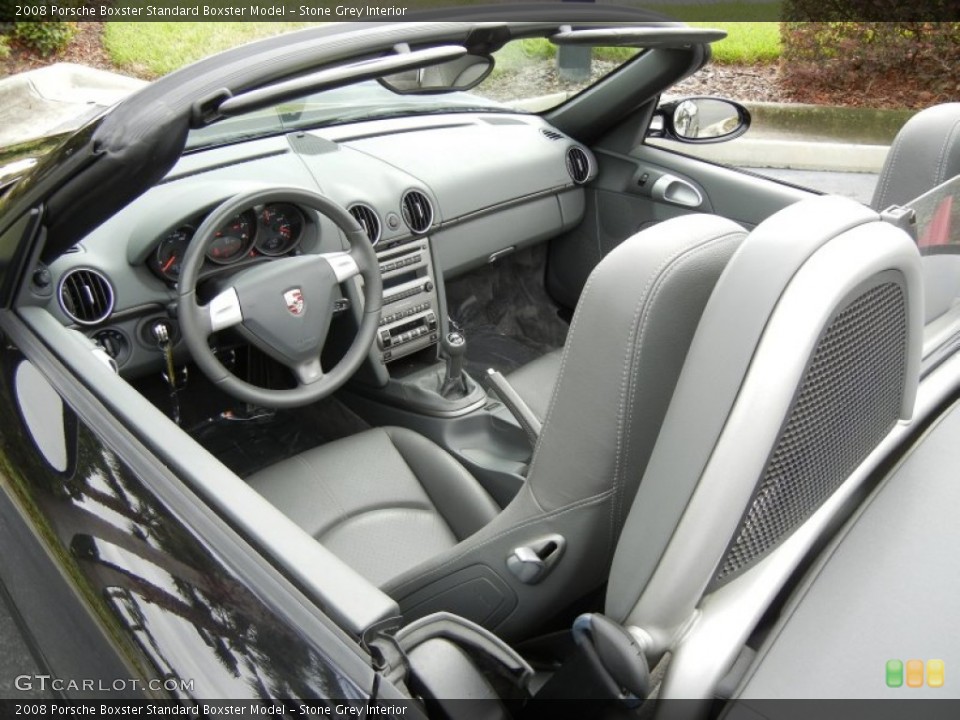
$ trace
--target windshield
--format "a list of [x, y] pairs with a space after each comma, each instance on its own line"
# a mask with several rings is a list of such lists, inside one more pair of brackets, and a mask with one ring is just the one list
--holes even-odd
[[421, 95], [396, 93], [375, 80], [368, 80], [343, 87], [318, 92], [268, 108], [223, 120], [209, 127], [191, 131], [185, 147], [188, 151], [302, 129], [323, 127], [346, 123], [387, 118], [442, 113], [473, 112], [519, 113], [542, 112], [562, 103], [634, 57], [640, 50], [635, 48], [568, 47], [561, 50], [544, 38], [528, 38], [511, 41], [493, 55], [495, 63], [493, 70], [480, 84], [471, 90]]

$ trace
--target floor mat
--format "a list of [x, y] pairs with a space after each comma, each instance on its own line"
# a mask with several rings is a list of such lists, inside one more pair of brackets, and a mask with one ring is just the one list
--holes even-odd
[[546, 245], [539, 245], [521, 251], [446, 284], [447, 303], [450, 316], [467, 336], [466, 368], [477, 379], [485, 377], [486, 369], [491, 367], [506, 374], [564, 344], [569, 325], [560, 317], [562, 311], [544, 290], [543, 277], [546, 260]]
[[256, 410], [247, 415], [238, 415], [231, 411], [226, 411], [201, 423], [188, 431], [197, 441], [240, 477], [246, 477], [283, 459], [334, 440], [368, 429], [368, 425], [336, 399], [328, 398], [307, 407], [278, 411]]
[[246, 477], [263, 468], [303, 451], [368, 429], [369, 425], [333, 396], [304, 407], [274, 411], [250, 406], [225, 393], [211, 383], [195, 366], [191, 366], [188, 385], [177, 394], [176, 403], [171, 398], [169, 388], [155, 375], [137, 380], [136, 387], [160, 409], [169, 416], [173, 416], [175, 404], [181, 417], [181, 427], [210, 452], [240, 477]]

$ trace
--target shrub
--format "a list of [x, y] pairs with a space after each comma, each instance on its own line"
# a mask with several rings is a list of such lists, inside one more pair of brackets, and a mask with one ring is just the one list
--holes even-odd
[[67, 47], [75, 31], [75, 24], [71, 22], [60, 22], [56, 21], [34, 22], [13, 22], [13, 36], [23, 45], [37, 52], [43, 56], [47, 56], [61, 52]]
[[956, 78], [956, 69], [960, 63], [960, 23], [949, 21], [956, 19], [956, 0], [928, 0], [906, 4], [900, 0], [784, 0], [782, 7], [782, 52], [781, 75], [785, 88], [799, 99], [822, 96], [866, 97], [881, 90], [888, 99], [897, 99], [901, 104], [916, 107], [960, 97], [960, 86]]
[[[894, 89], [902, 104], [916, 107], [960, 97], [956, 69], [960, 64], [960, 22], [903, 22], [827, 21], [807, 22], [787, 21], [781, 25], [782, 43], [781, 77], [785, 87], [796, 96], [832, 95], [837, 98], [847, 93], [854, 96], [869, 95], [872, 90], [883, 87], [888, 94]], [[794, 0], [784, 5], [798, 6], [800, 1]], [[824, 17], [822, 7], [815, 16]], [[785, 16], [796, 17], [788, 12], [785, 6]]]
[[8, 43], [7, 37], [4, 35], [0, 35], [0, 60], [5, 59], [10, 56], [10, 49]]

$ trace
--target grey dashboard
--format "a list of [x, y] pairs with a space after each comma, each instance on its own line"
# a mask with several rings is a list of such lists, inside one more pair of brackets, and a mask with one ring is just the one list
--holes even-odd
[[[156, 186], [94, 230], [50, 266], [50, 280], [33, 292], [62, 323], [76, 327], [107, 346], [125, 375], [136, 375], [158, 367], [161, 358], [150, 328], [174, 314], [176, 295], [176, 265], [168, 247], [187, 241], [205, 216], [221, 203], [241, 192], [279, 187], [308, 188], [348, 208], [374, 242], [384, 247], [417, 236], [429, 238], [437, 273], [449, 277], [486, 263], [492, 256], [555, 236], [581, 222], [585, 205], [582, 185], [596, 177], [597, 165], [592, 153], [536, 116], [506, 113], [459, 113], [364, 122], [262, 138], [187, 154]], [[262, 253], [261, 241], [271, 209], [259, 206], [238, 222], [237, 233], [224, 257], [209, 253], [201, 277], [227, 273], [247, 263], [268, 261], [275, 255], [337, 251], [344, 248], [344, 238], [331, 220], [301, 208], [286, 208], [287, 215], [299, 218], [290, 245], [263, 244], [281, 253]]]

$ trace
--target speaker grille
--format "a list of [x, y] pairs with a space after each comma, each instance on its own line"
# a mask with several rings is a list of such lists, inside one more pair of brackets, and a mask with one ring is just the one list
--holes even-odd
[[877, 445], [897, 421], [901, 404], [906, 360], [907, 324], [904, 291], [899, 284], [885, 281], [860, 295], [835, 316], [817, 344], [794, 404], [758, 486], [758, 490], [719, 569], [716, 582], [723, 582], [756, 562], [810, 516], [827, 499]]

